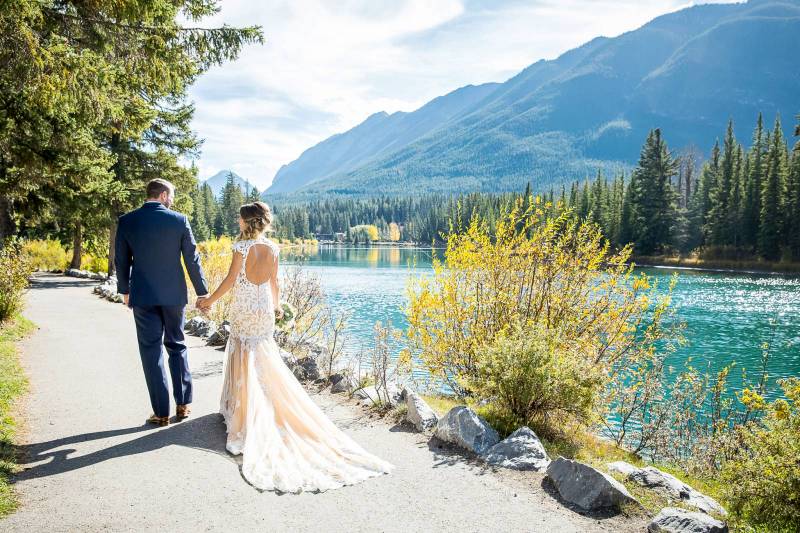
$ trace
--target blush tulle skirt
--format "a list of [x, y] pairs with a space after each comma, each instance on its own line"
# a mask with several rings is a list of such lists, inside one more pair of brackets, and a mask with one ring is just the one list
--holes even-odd
[[242, 454], [242, 474], [248, 482], [258, 489], [284, 492], [323, 491], [357, 483], [372, 477], [391, 472], [395, 466], [369, 453], [338, 428], [314, 402], [282, 359], [278, 346], [272, 338], [245, 340], [231, 336], [226, 347], [224, 378], [220, 409], [227, 427], [227, 450], [235, 455]]

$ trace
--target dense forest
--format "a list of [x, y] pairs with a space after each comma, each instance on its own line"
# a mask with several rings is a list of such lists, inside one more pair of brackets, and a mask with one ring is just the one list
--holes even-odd
[[[748, 149], [734, 137], [733, 123], [729, 123], [720, 143], [714, 144], [707, 160], [703, 161], [698, 149], [691, 147], [677, 154], [670, 150], [660, 129], [653, 130], [645, 141], [637, 166], [631, 174], [608, 177], [599, 172], [595, 177], [557, 190], [537, 191], [553, 204], [552, 210], [570, 209], [597, 222], [613, 245], [633, 244], [636, 255], [678, 254], [700, 249], [708, 257], [732, 259], [758, 257], [768, 260], [800, 260], [800, 140], [790, 151], [777, 117], [772, 129], [766, 128], [759, 115]], [[466, 221], [474, 213], [485, 219], [491, 226], [514, 199], [531, 194], [530, 185], [526, 192], [499, 194], [472, 193], [459, 195], [378, 196], [367, 198], [337, 196], [300, 203], [274, 204], [276, 237], [291, 239], [344, 234], [346, 240], [363, 242], [367, 240], [397, 240], [428, 244], [439, 240], [452, 221]], [[195, 230], [199, 236], [234, 234], [237, 202], [245, 196], [231, 181], [216, 202], [208, 186], [195, 191]], [[354, 228], [373, 225], [377, 230], [377, 239], [364, 239]], [[794, 133], [800, 136], [800, 124]]]

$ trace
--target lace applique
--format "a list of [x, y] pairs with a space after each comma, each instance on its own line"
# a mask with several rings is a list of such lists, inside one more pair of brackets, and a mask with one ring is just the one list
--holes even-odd
[[279, 249], [276, 244], [264, 238], [253, 240], [246, 240], [238, 241], [233, 244], [233, 250], [243, 255], [242, 265], [234, 286], [234, 293], [230, 316], [231, 336], [236, 338], [244, 344], [246, 348], [254, 349], [258, 342], [272, 337], [274, 326], [274, 308], [270, 286], [270, 280], [260, 284], [255, 284], [249, 281], [246, 276], [245, 267], [248, 254], [253, 245], [260, 244], [268, 246], [274, 255], [278, 255]]

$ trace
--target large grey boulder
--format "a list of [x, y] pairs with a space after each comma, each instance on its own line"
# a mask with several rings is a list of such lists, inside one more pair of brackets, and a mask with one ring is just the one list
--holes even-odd
[[223, 323], [220, 327], [210, 334], [206, 342], [206, 345], [211, 346], [224, 346], [227, 342], [230, 335], [230, 325]]
[[623, 476], [627, 479], [631, 475], [639, 470], [639, 468], [631, 464], [624, 461], [615, 461], [617, 462], [608, 463], [607, 467], [610, 472], [617, 473]]
[[297, 379], [303, 381], [313, 381], [320, 378], [320, 372], [316, 362], [313, 357], [305, 357], [298, 360], [296, 364], [292, 370]]
[[485, 458], [487, 463], [501, 467], [519, 470], [530, 470], [541, 472], [546, 470], [550, 460], [538, 436], [527, 425], [519, 428], [506, 438], [495, 445], [487, 451]]
[[407, 407], [407, 411], [405, 417], [407, 421], [414, 425], [417, 430], [424, 431], [434, 428], [438, 422], [438, 417], [436, 414], [424, 400], [424, 399], [415, 392], [405, 387], [401, 393], [405, 400]]
[[207, 320], [200, 316], [196, 316], [185, 322], [184, 329], [188, 334], [196, 335], [199, 328], [203, 327], [206, 324]]
[[726, 510], [714, 499], [702, 493], [670, 474], [651, 466], [643, 468], [638, 468], [622, 461], [608, 464], [609, 470], [621, 473], [625, 478], [635, 482], [646, 488], [656, 491], [671, 500], [682, 502], [686, 505], [708, 514], [714, 513], [723, 516], [727, 516]]
[[397, 405], [400, 402], [401, 392], [397, 385], [393, 382], [387, 382], [386, 387], [381, 387], [380, 389], [376, 386], [372, 385], [360, 388], [355, 387], [353, 395], [362, 400], [362, 403], [369, 405], [376, 405], [387, 404], [392, 407]]
[[652, 533], [728, 533], [728, 527], [725, 523], [715, 519], [704, 513], [692, 512], [678, 508], [665, 508], [648, 524], [647, 532]]
[[435, 432], [435, 436], [443, 441], [452, 443], [480, 455], [484, 454], [487, 450], [499, 442], [499, 434], [482, 418], [472, 410], [464, 406], [458, 406], [453, 408], [438, 421]]
[[558, 457], [547, 466], [547, 475], [563, 499], [580, 507], [585, 510], [590, 511], [608, 508], [619, 508], [622, 504], [631, 503], [638, 503], [622, 484], [608, 475], [588, 465], [576, 461]]
[[332, 380], [331, 393], [340, 393], [344, 392], [349, 393], [357, 388], [359, 384], [352, 376], [348, 375], [340, 375], [338, 379]]

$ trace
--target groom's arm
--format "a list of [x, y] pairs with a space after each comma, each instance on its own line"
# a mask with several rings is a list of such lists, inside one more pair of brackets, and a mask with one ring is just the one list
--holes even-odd
[[132, 262], [132, 252], [125, 235], [124, 225], [119, 222], [115, 238], [115, 253], [114, 260], [117, 279], [117, 293], [125, 295], [129, 294], [130, 286], [130, 270]]
[[208, 294], [208, 287], [200, 262], [200, 256], [197, 250], [197, 246], [187, 217], [183, 217], [185, 225], [183, 233], [181, 247], [184, 263], [197, 296], [204, 296]]

